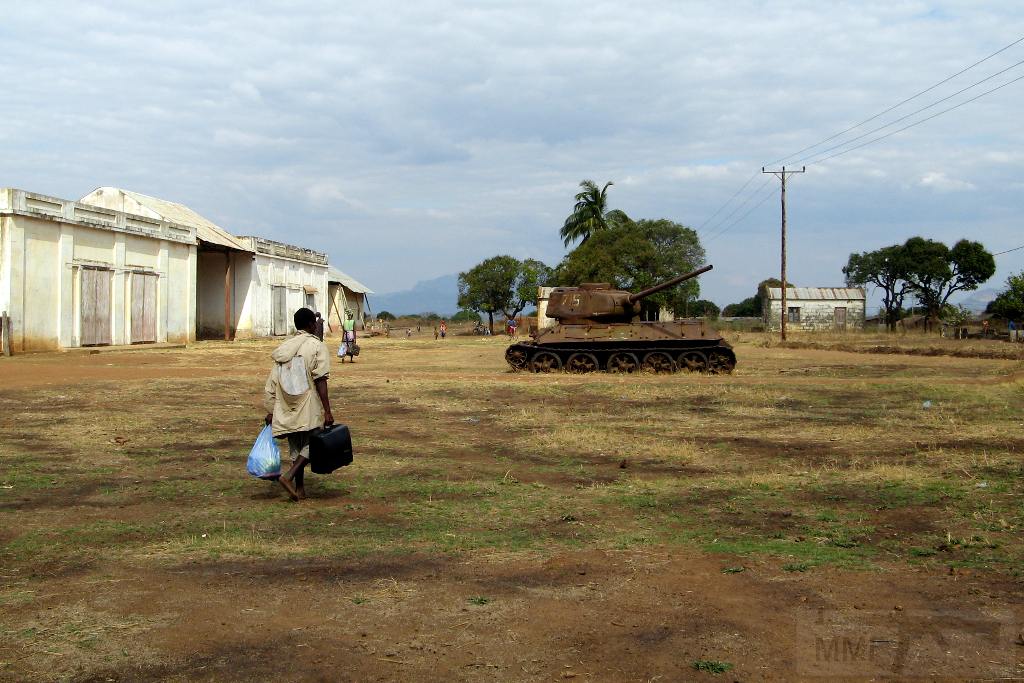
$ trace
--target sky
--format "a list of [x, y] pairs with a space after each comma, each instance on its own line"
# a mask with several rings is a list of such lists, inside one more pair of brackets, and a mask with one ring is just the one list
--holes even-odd
[[[667, 218], [698, 229], [715, 270], [702, 277], [702, 295], [722, 305], [751, 296], [758, 281], [779, 273], [779, 201], [761, 168], [880, 112], [1024, 36], [1024, 5], [1017, 0], [804, 2], [492, 2], [342, 3], [323, 1], [216, 3], [207, 1], [90, 3], [37, 1], [0, 7], [0, 185], [74, 199], [101, 185], [117, 186], [186, 204], [235, 234], [254, 234], [328, 252], [331, 262], [380, 293], [406, 289], [418, 281], [466, 270], [485, 258], [502, 253], [556, 264], [566, 252], [558, 235], [581, 179], [610, 182], [609, 205], [635, 218]], [[847, 256], [921, 235], [945, 241], [974, 238], [995, 252], [1024, 244], [1020, 220], [1024, 183], [1024, 80], [899, 134], [808, 168], [788, 185], [789, 280], [803, 286], [841, 286]], [[818, 149], [861, 134], [1024, 60], [1024, 41], [912, 102]], [[1023, 65], [903, 122], [903, 126], [1024, 74]], [[1024, 249], [997, 257], [998, 273], [985, 287], [999, 288], [1009, 274], [1024, 270]]]

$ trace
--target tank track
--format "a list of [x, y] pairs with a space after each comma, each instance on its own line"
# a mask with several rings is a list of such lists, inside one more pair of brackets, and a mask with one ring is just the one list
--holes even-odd
[[588, 373], [603, 371], [617, 373], [647, 372], [668, 374], [679, 371], [702, 372], [713, 374], [731, 373], [737, 363], [735, 355], [730, 346], [722, 344], [681, 345], [662, 342], [616, 345], [538, 344], [528, 342], [513, 344], [506, 349], [505, 359], [515, 371]]

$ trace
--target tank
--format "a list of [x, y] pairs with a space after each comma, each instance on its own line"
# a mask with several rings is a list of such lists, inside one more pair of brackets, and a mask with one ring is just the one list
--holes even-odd
[[556, 287], [549, 296], [546, 316], [557, 320], [557, 325], [531, 332], [531, 340], [509, 346], [504, 355], [510, 366], [516, 371], [585, 373], [603, 371], [618, 373], [648, 372], [669, 373], [679, 371], [729, 373], [737, 362], [732, 348], [717, 331], [701, 319], [686, 319], [667, 322], [639, 321], [640, 302], [647, 297], [705, 273], [714, 267], [710, 265], [671, 279], [636, 293], [611, 288], [608, 284], [587, 283], [577, 287]]

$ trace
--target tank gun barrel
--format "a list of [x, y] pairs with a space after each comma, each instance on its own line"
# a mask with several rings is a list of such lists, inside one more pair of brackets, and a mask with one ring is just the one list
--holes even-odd
[[636, 293], [631, 294], [628, 298], [629, 303], [633, 304], [640, 300], [690, 279], [694, 278], [712, 269], [714, 265], [708, 265], [699, 269], [676, 277]]

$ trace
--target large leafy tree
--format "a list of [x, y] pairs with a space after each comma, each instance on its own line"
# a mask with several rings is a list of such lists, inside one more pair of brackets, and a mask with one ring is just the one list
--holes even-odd
[[907, 257], [907, 248], [903, 245], [894, 245], [873, 251], [850, 254], [847, 265], [842, 269], [848, 286], [864, 287], [869, 284], [875, 285], [881, 293], [886, 322], [890, 330], [894, 330], [902, 310], [904, 299], [911, 287], [906, 279], [911, 265]]
[[493, 335], [494, 313], [502, 313], [508, 318], [515, 317], [530, 303], [537, 304], [537, 287], [547, 283], [552, 270], [540, 261], [529, 259], [522, 261], [506, 254], [487, 259], [466, 272], [460, 273], [458, 279], [459, 298], [457, 303], [460, 308], [487, 314], [489, 326]]
[[622, 211], [616, 211], [614, 216], [609, 214], [607, 207], [607, 195], [608, 189], [613, 183], [609, 181], [600, 190], [593, 180], [583, 180], [580, 184], [580, 190], [575, 197], [576, 202], [573, 212], [566, 219], [560, 231], [565, 247], [579, 239], [581, 244], [585, 242], [596, 232], [607, 228], [618, 219], [626, 216]]
[[[595, 232], [566, 256], [556, 270], [555, 278], [560, 284], [572, 286], [585, 282], [607, 282], [620, 289], [637, 291], [698, 268], [705, 263], [705, 253], [694, 230], [666, 219], [631, 221], [623, 215], [610, 222], [605, 229]], [[650, 312], [662, 306], [682, 315], [686, 309], [686, 302], [697, 300], [700, 290], [697, 280], [693, 279], [645, 299], [644, 308]]]
[[1020, 322], [1024, 319], [1024, 271], [1015, 275], [1009, 276], [1006, 282], [1007, 289], [999, 294], [988, 306], [986, 311], [1007, 319]]
[[688, 307], [688, 315], [701, 316], [713, 319], [717, 319], [720, 314], [720, 309], [715, 303], [709, 300], [705, 300], [701, 299], [693, 302]]
[[938, 319], [943, 308], [952, 294], [959, 291], [971, 291], [993, 276], [996, 268], [994, 258], [981, 243], [962, 239], [951, 248], [940, 242], [919, 237], [912, 237], [903, 246], [907, 266], [906, 279], [916, 298], [928, 311], [929, 320], [934, 321]]

